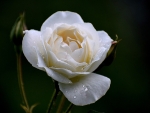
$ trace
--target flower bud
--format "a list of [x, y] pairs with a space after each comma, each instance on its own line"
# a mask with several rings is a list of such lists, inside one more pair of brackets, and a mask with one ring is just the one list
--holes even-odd
[[21, 53], [22, 52], [22, 48], [21, 50], [22, 47], [21, 48], [22, 42], [23, 36], [23, 32], [26, 28], [24, 18], [24, 14], [21, 14], [17, 19], [13, 27], [12, 28], [10, 35], [10, 38], [11, 40], [14, 44], [15, 50], [17, 53]]
[[121, 40], [122, 39], [118, 40], [118, 36], [116, 34], [116, 38], [115, 41], [112, 41], [112, 44], [108, 52], [105, 60], [103, 61], [102, 66], [108, 66], [112, 63], [116, 56], [116, 51], [117, 45]]

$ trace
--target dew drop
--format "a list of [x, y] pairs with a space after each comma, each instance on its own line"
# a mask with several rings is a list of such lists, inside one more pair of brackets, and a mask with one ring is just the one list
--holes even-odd
[[76, 97], [77, 96], [72, 97], [75, 99]]
[[85, 85], [82, 86], [85, 87]]
[[88, 91], [88, 88], [85, 88], [84, 91]]

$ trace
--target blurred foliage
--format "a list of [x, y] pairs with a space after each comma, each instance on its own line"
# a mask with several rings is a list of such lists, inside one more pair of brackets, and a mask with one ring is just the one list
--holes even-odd
[[[16, 63], [16, 58], [12, 42], [11, 43], [9, 37], [11, 29], [15, 21], [19, 14], [25, 11], [26, 17], [26, 24], [29, 29], [33, 29], [40, 30], [40, 27], [45, 20], [52, 14], [57, 11], [63, 11], [67, 10], [76, 12], [80, 14], [84, 21], [92, 23], [96, 30], [105, 30], [114, 40], [116, 33], [122, 41], [117, 47], [117, 55], [115, 59], [111, 65], [107, 67], [103, 67], [100, 71], [98, 68], [95, 72], [106, 76], [110, 78], [112, 82], [109, 90], [104, 97], [103, 96], [100, 100], [93, 104], [82, 107], [78, 106], [73, 107], [72, 113], [85, 113], [92, 109], [96, 111], [108, 113], [135, 113], [139, 112], [144, 113], [150, 108], [150, 96], [149, 88], [150, 84], [150, 79], [149, 72], [150, 74], [149, 65], [150, 56], [149, 45], [149, 30], [148, 26], [149, 18], [149, 13], [148, 4], [146, 0], [113, 0], [115, 1], [107, 0], [106, 1], [96, 0], [91, 1], [87, 0], [31, 0], [1, 0], [0, 3], [0, 53], [1, 51], [0, 60], [1, 65], [0, 70], [0, 106], [1, 110], [5, 113], [25, 113], [20, 106], [21, 98], [19, 90], [17, 78]], [[33, 113], [42, 113], [46, 112], [47, 107], [53, 91], [54, 89], [54, 85], [51, 79], [43, 72], [32, 67], [23, 56], [23, 76], [25, 88], [30, 105], [36, 103], [40, 103], [33, 111]]]

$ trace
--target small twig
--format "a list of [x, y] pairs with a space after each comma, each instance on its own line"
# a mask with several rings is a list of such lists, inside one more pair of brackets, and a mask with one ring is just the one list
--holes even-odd
[[[21, 94], [23, 99], [23, 103], [24, 103], [26, 108], [28, 109], [28, 113], [31, 113], [29, 111], [29, 107], [28, 103], [25, 92], [24, 87], [22, 75], [22, 71], [21, 58], [21, 53], [17, 53], [16, 55], [17, 59], [17, 67], [18, 77], [18, 81], [20, 89]], [[26, 112], [27, 112], [27, 111], [26, 110]]]
[[54, 81], [55, 85], [55, 89], [51, 98], [50, 102], [48, 106], [47, 113], [50, 113], [52, 109], [52, 107], [56, 99], [59, 92], [58, 86], [58, 82]]
[[71, 110], [73, 106], [72, 102], [68, 107], [66, 111], [65, 112], [65, 113], [69, 113]]
[[59, 105], [59, 106], [56, 113], [62, 113], [62, 109], [64, 105], [66, 99], [64, 95], [62, 95]]

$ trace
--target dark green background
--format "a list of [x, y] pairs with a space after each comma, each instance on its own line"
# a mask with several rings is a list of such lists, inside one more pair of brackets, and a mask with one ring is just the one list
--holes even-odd
[[[97, 30], [105, 30], [114, 40], [116, 33], [122, 40], [118, 46], [117, 52], [117, 56], [114, 62], [109, 67], [105, 67], [100, 70], [98, 70], [95, 72], [104, 75], [110, 78], [112, 82], [109, 90], [106, 95], [94, 104], [82, 107], [74, 107], [72, 113], [86, 113], [89, 109], [93, 109], [101, 112], [110, 113], [148, 113], [150, 110], [150, 91], [149, 93], [150, 86], [149, 65], [150, 57], [149, 44], [150, 40], [148, 24], [149, 18], [148, 8], [148, 4], [146, 0], [106, 0], [104, 1], [98, 0], [34, 0], [1, 0], [0, 3], [0, 71], [0, 112], [3, 111], [3, 113], [25, 113], [20, 107], [21, 99], [17, 80], [16, 63], [16, 58], [13, 46], [9, 39], [9, 36], [11, 28], [19, 14], [25, 11], [26, 15], [26, 22], [28, 29], [34, 29], [39, 30], [42, 24], [49, 16], [57, 11], [62, 11], [67, 10], [76, 12], [81, 15], [84, 21], [92, 23]], [[23, 73], [25, 88], [30, 105], [36, 103], [40, 103], [33, 111], [33, 113], [45, 113], [49, 101], [54, 87], [52, 82], [50, 78], [43, 72], [32, 67], [23, 56]]]

